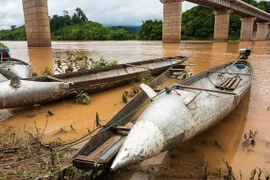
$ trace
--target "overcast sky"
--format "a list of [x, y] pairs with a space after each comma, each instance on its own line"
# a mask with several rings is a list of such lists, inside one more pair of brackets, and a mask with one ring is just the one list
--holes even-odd
[[[162, 20], [162, 10], [163, 6], [159, 0], [48, 0], [49, 16], [58, 15], [62, 15], [64, 10], [68, 10], [69, 15], [73, 15], [74, 12], [77, 7], [81, 8], [85, 13], [88, 19], [92, 21], [95, 21], [107, 26], [116, 25], [141, 25], [143, 21], [150, 19], [155, 20], [155, 19]], [[0, 29], [9, 29], [11, 25], [20, 26], [24, 24], [24, 17], [23, 13], [22, 0], [0, 0], [1, 4], [0, 13]], [[183, 11], [187, 10], [195, 5], [191, 3], [185, 2], [183, 4]]]

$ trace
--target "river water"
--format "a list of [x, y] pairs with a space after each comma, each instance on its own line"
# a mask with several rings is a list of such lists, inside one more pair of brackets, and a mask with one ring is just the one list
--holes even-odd
[[[207, 69], [226, 62], [233, 61], [238, 55], [239, 48], [252, 48], [252, 53], [249, 60], [253, 66], [254, 70], [254, 78], [250, 89], [236, 109], [220, 123], [211, 129], [181, 146], [172, 150], [170, 154], [166, 152], [158, 156], [142, 162], [141, 164], [129, 167], [125, 170], [115, 175], [115, 179], [162, 179], [166, 178], [177, 179], [182, 177], [184, 179], [193, 179], [196, 174], [202, 167], [202, 163], [207, 162], [210, 173], [218, 173], [218, 169], [226, 170], [223, 159], [231, 165], [236, 178], [240, 180], [240, 174], [246, 179], [250, 178], [250, 173], [254, 168], [259, 167], [270, 173], [270, 108], [270, 80], [269, 76], [270, 72], [270, 42], [220, 42], [182, 41], [181, 44], [164, 44], [159, 41], [76, 41], [73, 42], [69, 41], [52, 42], [52, 48], [28, 48], [26, 42], [3, 41], [11, 50], [12, 56], [32, 63], [33, 71], [39, 73], [44, 67], [48, 67], [53, 70], [55, 66], [53, 60], [66, 51], [82, 51], [97, 61], [101, 56], [107, 60], [116, 60], [120, 63], [135, 61], [168, 56], [183, 55], [189, 56], [188, 64], [193, 64], [188, 68], [195, 74]], [[88, 105], [81, 105], [75, 104], [73, 99], [50, 104], [38, 109], [31, 107], [0, 110], [0, 126], [12, 126], [22, 132], [25, 130], [33, 133], [38, 129], [45, 129], [44, 133], [47, 141], [49, 141], [59, 138], [64, 141], [70, 141], [81, 137], [94, 127], [94, 121], [96, 112], [98, 112], [103, 124], [125, 104], [121, 100], [122, 91], [128, 90], [129, 86], [124, 86], [115, 89], [91, 95], [92, 102]], [[242, 145], [244, 141], [244, 134], [250, 131], [257, 132], [254, 146], [249, 146], [246, 148]], [[49, 117], [46, 115], [47, 109], [52, 109], [54, 115]]]

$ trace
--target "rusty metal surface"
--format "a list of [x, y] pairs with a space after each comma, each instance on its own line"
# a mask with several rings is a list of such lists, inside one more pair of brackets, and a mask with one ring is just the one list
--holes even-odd
[[[129, 164], [151, 157], [174, 147], [180, 143], [188, 140], [192, 138], [196, 135], [208, 129], [216, 124], [233, 110], [238, 104], [243, 96], [251, 85], [253, 70], [251, 65], [246, 61], [238, 61], [237, 64], [230, 63], [213, 68], [209, 71], [205, 71], [186, 80], [179, 83], [180, 85], [194, 87], [194, 89], [188, 88], [180, 88], [172, 89], [171, 93], [165, 93], [156, 98], [143, 113], [132, 128], [124, 143], [114, 161], [111, 167], [111, 170], [115, 170]], [[236, 94], [234, 95], [211, 91], [205, 91], [202, 89], [216, 89], [215, 84], [220, 84], [223, 80], [235, 76], [229, 73], [234, 73], [239, 74], [241, 81], [235, 89], [230, 91]], [[245, 68], [241, 69], [237, 68], [239, 64], [244, 65]]]

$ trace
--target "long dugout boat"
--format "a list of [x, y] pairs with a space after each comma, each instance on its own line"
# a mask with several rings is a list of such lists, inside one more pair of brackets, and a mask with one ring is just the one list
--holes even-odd
[[235, 109], [248, 90], [251, 84], [253, 75], [253, 69], [251, 65], [247, 60], [251, 50], [247, 49], [240, 49], [240, 56], [236, 61], [224, 64], [202, 72], [174, 85], [164, 93], [156, 95], [147, 88], [145, 89], [152, 101], [135, 123], [131, 129], [115, 159], [111, 166], [111, 170], [115, 170], [127, 165], [152, 157], [160, 153], [173, 148], [181, 143], [186, 141], [214, 126]]
[[183, 56], [175, 56], [173, 57], [161, 58], [134, 62], [107, 67], [80, 71], [71, 73], [48, 76], [34, 76], [30, 78], [20, 78], [14, 75], [10, 80], [0, 82], [0, 108], [9, 108], [25, 106], [30, 106], [36, 104], [44, 104], [68, 98], [73, 97], [79, 92], [96, 93], [108, 89], [116, 87], [130, 83], [135, 80], [138, 79], [141, 74], [146, 71], [150, 71], [153, 76], [157, 75], [163, 72], [173, 65], [182, 63], [189, 58]]

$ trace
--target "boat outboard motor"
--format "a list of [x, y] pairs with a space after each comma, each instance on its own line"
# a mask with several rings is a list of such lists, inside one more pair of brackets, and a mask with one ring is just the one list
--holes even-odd
[[247, 60], [251, 53], [251, 49], [239, 49], [239, 59], [243, 60]]

